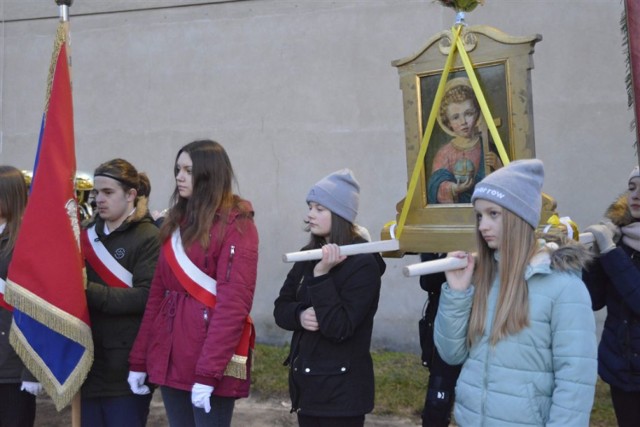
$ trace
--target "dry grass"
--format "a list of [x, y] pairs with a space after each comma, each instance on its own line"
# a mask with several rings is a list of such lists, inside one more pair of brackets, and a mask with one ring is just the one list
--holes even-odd
[[[372, 353], [374, 362], [376, 385], [376, 400], [374, 413], [407, 417], [419, 421], [428, 379], [428, 370], [422, 367], [418, 354], [404, 353], [385, 351], [376, 351]], [[279, 347], [257, 344], [252, 377], [253, 378], [252, 393], [259, 396], [288, 399], [287, 368], [282, 365], [288, 353], [288, 347]], [[595, 402], [593, 407], [590, 425], [594, 427], [607, 427], [617, 425], [610, 398], [608, 386], [599, 380], [596, 389]]]

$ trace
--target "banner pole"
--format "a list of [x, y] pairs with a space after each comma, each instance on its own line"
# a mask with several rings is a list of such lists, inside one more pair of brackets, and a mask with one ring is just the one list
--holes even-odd
[[[68, 47], [68, 32], [69, 12], [69, 8], [72, 4], [74, 0], [55, 0], [57, 5], [59, 6], [59, 17], [61, 23], [66, 24], [65, 29], [67, 33], [65, 39], [65, 43]], [[80, 390], [74, 397], [72, 401], [71, 408], [71, 427], [81, 427], [81, 395]], [[70, 55], [70, 52], [67, 48], [67, 54]]]

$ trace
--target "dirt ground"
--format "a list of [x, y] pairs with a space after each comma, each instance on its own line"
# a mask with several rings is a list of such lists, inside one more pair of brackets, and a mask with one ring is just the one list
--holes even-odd
[[[296, 416], [289, 413], [289, 402], [276, 399], [258, 399], [253, 396], [246, 399], [240, 399], [236, 403], [232, 424], [233, 427], [297, 427]], [[37, 399], [36, 427], [50, 427], [71, 426], [70, 406], [61, 411], [57, 412], [51, 400], [46, 396], [42, 396]], [[366, 418], [365, 427], [415, 427], [420, 425], [417, 420], [393, 417], [373, 415], [369, 414]], [[150, 414], [147, 425], [149, 427], [168, 427], [161, 395], [157, 390], [152, 400]]]

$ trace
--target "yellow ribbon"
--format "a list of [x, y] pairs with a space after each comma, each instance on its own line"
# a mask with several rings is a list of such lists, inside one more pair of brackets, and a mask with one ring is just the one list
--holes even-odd
[[501, 160], [504, 166], [509, 164], [509, 159], [494, 121], [485, 98], [481, 89], [470, 59], [464, 47], [463, 41], [459, 37], [457, 40], [458, 49], [463, 64], [479, 104], [481, 110], [499, 154]]

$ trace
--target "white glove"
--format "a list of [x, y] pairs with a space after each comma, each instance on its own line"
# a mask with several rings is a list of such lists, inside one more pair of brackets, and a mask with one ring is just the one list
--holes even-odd
[[37, 396], [41, 393], [43, 388], [40, 382], [37, 382], [23, 381], [20, 389], [21, 391], [25, 391], [35, 396]]
[[131, 391], [135, 394], [140, 395], [145, 395], [150, 393], [150, 390], [148, 386], [144, 384], [147, 374], [143, 372], [130, 371], [127, 380], [130, 386]]
[[603, 255], [616, 248], [615, 240], [619, 239], [620, 233], [619, 228], [610, 222], [593, 225], [585, 229], [585, 232], [591, 232], [593, 235], [597, 245], [598, 253]]
[[204, 409], [206, 413], [210, 413], [211, 409], [210, 397], [214, 390], [214, 387], [198, 383], [195, 383], [192, 388], [192, 394], [191, 398], [193, 406]]

